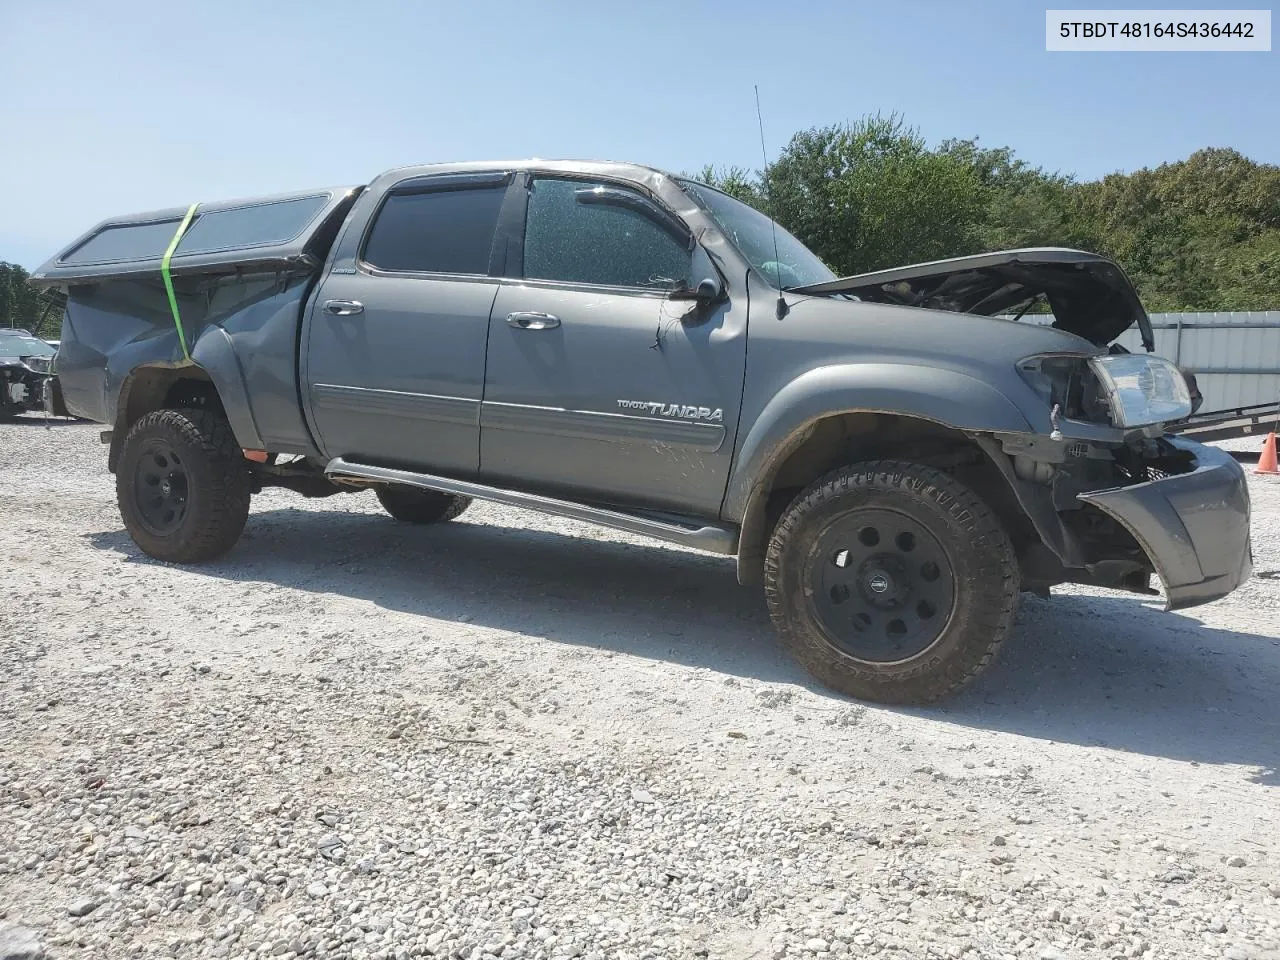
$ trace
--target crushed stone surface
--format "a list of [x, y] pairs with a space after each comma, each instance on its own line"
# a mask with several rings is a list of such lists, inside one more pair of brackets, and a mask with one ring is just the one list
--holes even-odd
[[449, 525], [419, 528], [391, 521], [368, 492], [312, 501], [279, 490], [256, 496], [244, 540], [221, 561], [188, 569], [151, 561], [124, 534], [96, 425], [27, 418], [0, 427], [0, 959], [85, 957], [620, 958], [946, 957], [953, 958], [1197, 957], [1263, 960], [1280, 956], [1280, 478], [1251, 477], [1257, 576], [1231, 598], [1186, 612], [1162, 613], [1159, 602], [1091, 588], [1056, 588], [1052, 600], [1025, 598], [1012, 636], [996, 666], [961, 696], [933, 709], [893, 709], [857, 703], [816, 687], [777, 647], [759, 592], [737, 586], [732, 562], [577, 523], [479, 503]]

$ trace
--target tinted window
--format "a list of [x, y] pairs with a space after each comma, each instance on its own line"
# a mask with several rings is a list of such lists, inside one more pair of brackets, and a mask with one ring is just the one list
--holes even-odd
[[203, 214], [199, 211], [175, 251], [176, 255], [200, 253], [228, 249], [284, 243], [297, 237], [319, 212], [327, 200], [327, 195], [260, 204]]
[[607, 190], [640, 200], [641, 194], [611, 185], [572, 180], [542, 178], [535, 180], [530, 194], [524, 251], [524, 276], [529, 278], [670, 290], [690, 281], [691, 255], [686, 240], [644, 213], [629, 206], [600, 201]]
[[[203, 213], [198, 210], [175, 252], [177, 256], [284, 243], [297, 237], [322, 209], [329, 197], [323, 195], [255, 204], [232, 209]], [[100, 231], [61, 260], [65, 263], [92, 263], [159, 259], [164, 253], [181, 223], [181, 218], [156, 222], [110, 226]]]
[[377, 215], [363, 252], [364, 261], [380, 269], [398, 271], [486, 274], [489, 270], [490, 252], [500, 210], [505, 194], [505, 187], [484, 188], [390, 195]]
[[66, 263], [88, 263], [161, 258], [181, 221], [181, 219], [152, 223], [106, 227], [61, 259]]

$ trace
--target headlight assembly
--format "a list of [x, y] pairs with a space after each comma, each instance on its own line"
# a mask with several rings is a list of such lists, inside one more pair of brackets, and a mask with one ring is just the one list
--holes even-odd
[[1190, 415], [1192, 404], [1185, 376], [1173, 363], [1157, 356], [1130, 354], [1116, 354], [1090, 358], [1089, 364], [1102, 386], [1114, 425], [1123, 429], [1181, 420]]

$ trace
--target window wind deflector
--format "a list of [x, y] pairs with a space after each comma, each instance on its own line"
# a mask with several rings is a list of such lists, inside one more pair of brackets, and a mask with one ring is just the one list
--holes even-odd
[[632, 191], [605, 187], [592, 187], [576, 190], [574, 194], [576, 202], [583, 204], [597, 204], [620, 207], [634, 211], [649, 219], [682, 242], [692, 245], [693, 239], [692, 233], [679, 221], [657, 204]]
[[513, 175], [512, 171], [493, 171], [488, 172], [438, 175], [419, 177], [403, 181], [394, 185], [388, 193], [395, 195], [405, 195], [456, 190], [506, 186], [511, 182]]

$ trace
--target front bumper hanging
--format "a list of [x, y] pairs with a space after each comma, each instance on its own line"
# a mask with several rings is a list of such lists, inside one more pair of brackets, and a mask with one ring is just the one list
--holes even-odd
[[1250, 505], [1245, 471], [1228, 453], [1173, 436], [1168, 442], [1196, 457], [1194, 470], [1130, 486], [1078, 494], [1078, 499], [1096, 506], [1127, 528], [1144, 550], [1165, 586], [1168, 611], [1214, 601], [1228, 594], [1252, 575], [1252, 558], [1249, 528]]

